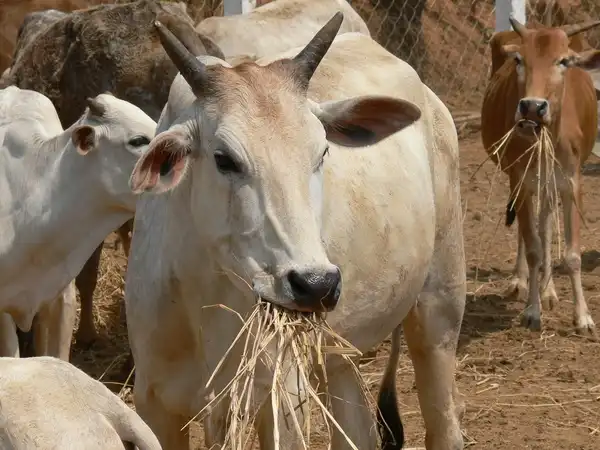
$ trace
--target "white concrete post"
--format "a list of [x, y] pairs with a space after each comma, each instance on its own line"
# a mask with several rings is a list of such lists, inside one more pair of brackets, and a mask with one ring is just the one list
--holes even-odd
[[249, 12], [253, 10], [255, 1], [249, 0], [223, 0], [223, 11], [225, 16], [237, 14], [244, 14]]
[[509, 17], [512, 12], [516, 20], [523, 24], [526, 24], [526, 0], [495, 0], [495, 14], [496, 20], [495, 25], [495, 32], [512, 30], [509, 20]]

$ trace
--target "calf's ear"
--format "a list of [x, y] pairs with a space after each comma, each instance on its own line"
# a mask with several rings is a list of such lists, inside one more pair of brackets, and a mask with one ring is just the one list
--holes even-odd
[[190, 163], [191, 157], [191, 142], [189, 136], [183, 130], [167, 130], [157, 135], [151, 142], [148, 149], [137, 162], [131, 175], [129, 183], [132, 190], [135, 194], [150, 192], [158, 194], [174, 189], [181, 182]]
[[92, 126], [88, 125], [81, 125], [74, 128], [71, 134], [71, 139], [78, 153], [82, 155], [86, 155], [97, 146], [97, 140], [98, 140], [96, 132]]
[[327, 139], [332, 142], [347, 147], [359, 147], [372, 145], [409, 126], [419, 119], [421, 115], [421, 111], [419, 107], [409, 101], [383, 96], [363, 96], [345, 100], [322, 103], [316, 107], [315, 113], [322, 123], [325, 129]]

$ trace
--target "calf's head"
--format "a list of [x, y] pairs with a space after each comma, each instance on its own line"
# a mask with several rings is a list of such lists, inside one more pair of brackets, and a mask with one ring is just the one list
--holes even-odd
[[515, 119], [521, 132], [526, 134], [539, 130], [542, 125], [553, 129], [560, 119], [562, 101], [563, 101], [566, 71], [575, 67], [590, 69], [600, 67], [600, 51], [594, 50], [578, 53], [568, 47], [570, 37], [595, 26], [600, 25], [600, 20], [580, 25], [570, 25], [559, 28], [550, 28], [528, 29], [511, 16], [510, 21], [513, 28], [520, 38], [520, 44], [509, 44], [502, 47], [504, 53], [513, 57], [516, 71], [520, 97], [515, 114]]
[[[390, 97], [360, 97], [317, 104], [306, 99], [310, 79], [330, 46], [342, 22], [343, 15], [338, 12], [294, 59], [281, 60], [262, 67], [249, 61], [234, 67], [223, 64], [207, 66], [194, 57], [161, 23], [156, 23], [164, 47], [195, 95], [192, 114], [187, 109], [167, 130], [161, 122], [148, 151], [137, 164], [130, 178], [133, 191], [159, 193], [175, 189], [189, 190], [190, 206], [195, 230], [215, 255], [221, 268], [246, 281], [257, 296], [290, 309], [312, 312], [330, 311], [337, 305], [341, 289], [341, 272], [326, 256], [320, 232], [324, 171], [331, 143], [347, 147], [360, 147], [372, 145], [418, 120], [420, 116], [420, 108], [408, 102]], [[180, 94], [174, 95], [175, 80], [167, 108], [177, 108], [172, 103]], [[343, 155], [343, 149], [331, 149]], [[347, 199], [331, 199], [342, 203]]]
[[114, 208], [135, 212], [135, 196], [131, 191], [128, 182], [129, 177], [138, 159], [148, 147], [156, 129], [156, 123], [140, 109], [134, 105], [108, 94], [101, 94], [93, 98], [88, 98], [86, 111], [77, 123], [72, 127], [71, 140], [78, 153], [86, 157], [86, 163], [93, 168], [93, 176], [98, 176], [106, 194]]

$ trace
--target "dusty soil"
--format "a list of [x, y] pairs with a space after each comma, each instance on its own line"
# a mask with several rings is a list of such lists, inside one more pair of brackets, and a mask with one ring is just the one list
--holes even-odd
[[[476, 134], [461, 142], [462, 198], [465, 215], [464, 227], [468, 274], [468, 296], [458, 355], [457, 381], [468, 406], [462, 424], [466, 444], [472, 449], [547, 449], [590, 450], [600, 448], [600, 344], [574, 334], [572, 323], [572, 300], [569, 280], [560, 270], [556, 253], [555, 283], [561, 301], [554, 311], [543, 311], [543, 332], [531, 332], [521, 327], [519, 322], [524, 303], [502, 296], [516, 256], [516, 231], [503, 225], [507, 188], [504, 177], [500, 174], [490, 190], [495, 169], [489, 161], [472, 177], [485, 156]], [[72, 362], [95, 377], [102, 377], [116, 390], [121, 386], [113, 381], [127, 350], [127, 344], [122, 303], [122, 277], [125, 260], [120, 249], [114, 250], [110, 244], [106, 248], [96, 303], [98, 323], [104, 337], [91, 349], [85, 350], [75, 347]], [[600, 325], [600, 219], [600, 177], [584, 176], [584, 213], [588, 226], [582, 230], [583, 283], [587, 300], [594, 319]], [[402, 416], [406, 427], [407, 446], [424, 446], [424, 433], [410, 361], [405, 348], [397, 382]], [[389, 343], [383, 342], [375, 359], [360, 368], [375, 395], [386, 360]], [[192, 430], [196, 448], [202, 448], [197, 425]]]

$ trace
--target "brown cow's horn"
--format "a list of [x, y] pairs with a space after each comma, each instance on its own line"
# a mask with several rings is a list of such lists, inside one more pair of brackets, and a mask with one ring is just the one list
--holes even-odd
[[87, 98], [86, 101], [87, 106], [91, 115], [97, 117], [103, 117], [106, 111], [106, 107], [95, 98]]
[[600, 21], [593, 21], [580, 24], [576, 24], [566, 25], [561, 27], [568, 37], [570, 37], [576, 34], [580, 33], [596, 26], [600, 25]]
[[509, 21], [512, 27], [517, 34], [522, 37], [526, 34], [528, 30], [527, 30], [526, 26], [517, 21], [513, 14], [512, 13], [509, 17]]
[[154, 24], [157, 29], [161, 43], [167, 54], [174, 64], [191, 87], [193, 92], [198, 96], [202, 96], [205, 91], [209, 81], [205, 65], [194, 57], [194, 55], [159, 21], [155, 21]]
[[321, 29], [306, 46], [293, 60], [296, 67], [299, 71], [299, 80], [304, 89], [308, 89], [308, 85], [312, 76], [331, 45], [339, 30], [343, 21], [343, 13], [338, 11]]

